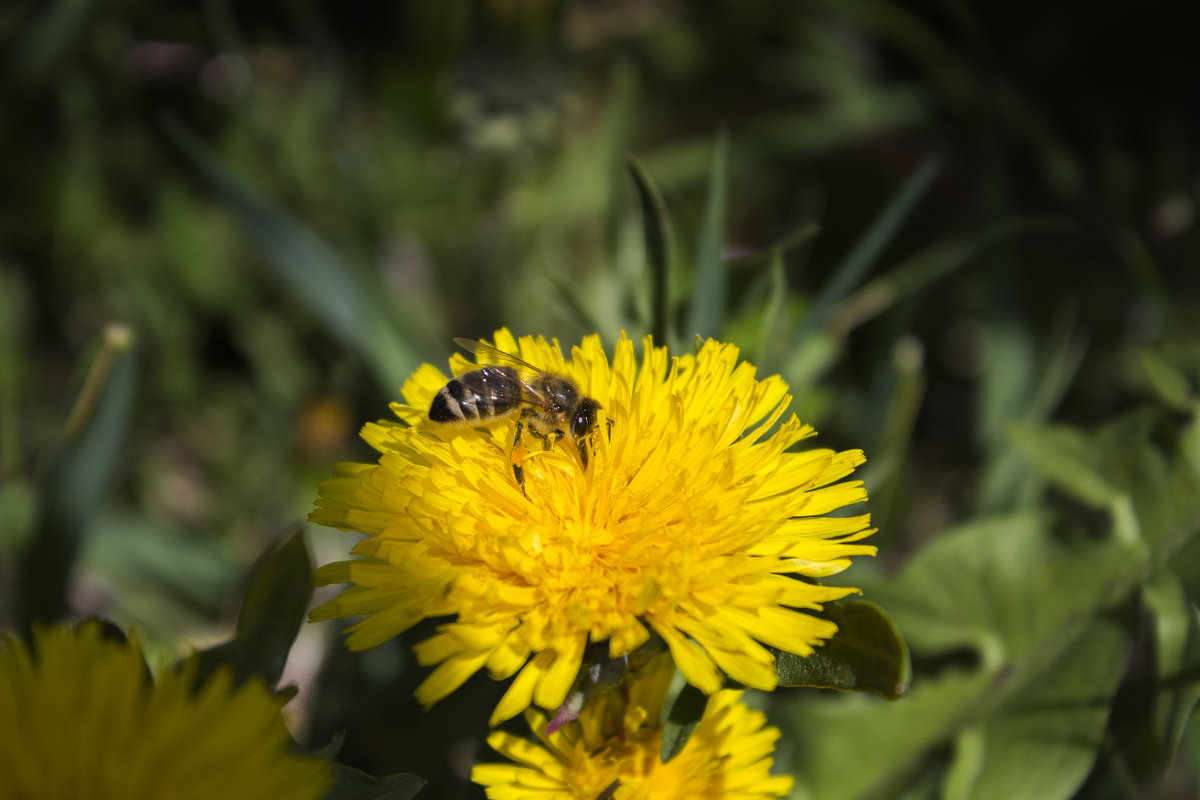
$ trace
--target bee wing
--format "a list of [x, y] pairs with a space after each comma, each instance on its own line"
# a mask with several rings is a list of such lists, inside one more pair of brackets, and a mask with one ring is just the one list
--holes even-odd
[[[454, 342], [468, 352], [494, 362], [493, 366], [509, 366], [526, 375], [537, 375], [545, 371], [513, 355], [484, 342], [455, 336]], [[533, 386], [523, 378], [517, 378], [526, 402], [541, 406], [552, 405], [552, 400], [543, 391]], [[504, 380], [511, 380], [508, 376], [504, 375], [496, 370], [487, 370], [487, 365], [480, 368], [491, 373], [501, 374]]]
[[492, 364], [464, 374], [460, 379], [480, 399], [485, 400], [494, 407], [490, 414], [502, 414], [520, 406], [521, 402], [528, 402], [528, 386], [513, 369]]
[[482, 341], [456, 337], [453, 341], [468, 352], [486, 358], [498, 365], [515, 367], [525, 372], [536, 374], [544, 371], [512, 354], [508, 353]]
[[[545, 392], [530, 384], [522, 375], [536, 375], [545, 371], [514, 355], [485, 342], [481, 342], [456, 336], [454, 340], [458, 346], [470, 353], [492, 362], [488, 365], [470, 365], [469, 371], [478, 371], [487, 374], [487, 380], [494, 381], [498, 384], [507, 383], [514, 383], [521, 387], [521, 394], [527, 402], [542, 406], [551, 403]], [[513, 367], [519, 375], [515, 378], [495, 367]]]

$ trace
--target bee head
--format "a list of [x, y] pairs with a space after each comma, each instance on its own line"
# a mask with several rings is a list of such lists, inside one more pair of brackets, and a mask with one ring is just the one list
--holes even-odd
[[595, 428], [601, 407], [598, 401], [586, 396], [580, 402], [570, 422], [570, 433], [573, 438], [578, 439], [586, 436]]

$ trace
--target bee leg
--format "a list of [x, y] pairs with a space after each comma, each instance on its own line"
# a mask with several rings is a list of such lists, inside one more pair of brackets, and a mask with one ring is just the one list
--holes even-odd
[[529, 433], [540, 440], [543, 446], [543, 450], [548, 451], [552, 449], [557, 443], [560, 438], [565, 434], [560, 430], [556, 430], [549, 434], [544, 434], [531, 425], [529, 428]]
[[[589, 463], [591, 434], [586, 437], [575, 440], [581, 460], [582, 466], [586, 469]], [[607, 428], [606, 432], [611, 438], [611, 431], [614, 423], [612, 419], [606, 420]]]
[[[525, 494], [524, 479], [524, 470], [522, 465], [518, 463], [517, 459], [510, 457], [514, 476], [523, 494]], [[516, 430], [513, 442], [513, 453], [515, 454], [520, 446], [524, 425], [523, 421], [518, 420], [516, 424]]]

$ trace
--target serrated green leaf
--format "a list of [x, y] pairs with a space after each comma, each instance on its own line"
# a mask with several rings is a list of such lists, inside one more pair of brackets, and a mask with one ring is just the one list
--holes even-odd
[[[798, 693], [791, 708], [776, 718], [787, 719], [806, 746], [797, 750], [796, 778], [810, 796], [833, 799], [869, 797], [905, 779], [921, 763], [922, 753], [943, 746], [974, 726], [983, 730], [1022, 691], [1045, 682], [1047, 669], [1085, 637], [1120, 574], [1139, 568], [1126, 549], [1110, 540], [1078, 549], [1062, 547], [1051, 534], [1052, 516], [1044, 513], [1025, 513], [974, 522], [935, 538], [893, 579], [866, 589], [888, 611], [914, 651], [927, 657], [970, 650], [978, 654], [977, 666], [950, 671], [934, 679], [916, 682], [903, 701], [885, 704], [867, 693]], [[955, 779], [956, 785], [970, 784], [986, 766], [979, 759], [973, 772], [968, 759]], [[820, 730], [821, 736], [804, 737], [807, 730]], [[877, 754], [871, 759], [860, 758], [863, 751]], [[857, 742], [844, 754], [846, 740]]]
[[[795, 731], [822, 730], [822, 736], [807, 738], [796, 767], [797, 781], [810, 797], [854, 798], [893, 790], [927, 754], [938, 752], [955, 740], [959, 758], [942, 792], [949, 795], [1067, 796], [1092, 764], [1124, 665], [1130, 621], [1114, 621], [1110, 612], [1166, 565], [1180, 561], [1197, 543], [1200, 497], [1194, 475], [1183, 459], [1150, 435], [1164, 427], [1162, 410], [1149, 409], [1128, 414], [1092, 433], [1071, 432], [1073, 452], [1119, 495], [1142, 536], [1132, 543], [1114, 531], [1077, 530], [1088, 520], [1033, 511], [978, 520], [932, 539], [896, 576], [873, 586], [869, 579], [859, 584], [893, 616], [917, 658], [952, 656], [955, 672], [915, 685], [903, 703], [871, 705], [863, 695], [836, 695], [841, 701], [823, 700], [833, 693], [804, 693], [793, 708]], [[852, 766], [824, 741], [855, 740], [857, 752], [871, 751], [878, 735], [883, 754]], [[1043, 755], [1025, 749], [1042, 736], [1048, 747]], [[1176, 683], [1190, 693], [1192, 673], [1184, 673]], [[1028, 758], [1028, 775], [1014, 777], [1013, 770]], [[1175, 707], [1191, 709], [1191, 694]]]
[[304, 539], [302, 526], [297, 524], [280, 544], [267, 550], [251, 570], [239, 612], [234, 639], [199, 653], [200, 667], [197, 674], [197, 684], [202, 683], [220, 664], [229, 663], [234, 667], [236, 680], [240, 682], [252, 675], [260, 677], [268, 686], [274, 687], [281, 675], [289, 652], [303, 620], [312, 594], [311, 574], [312, 565]]
[[663, 728], [660, 755], [662, 763], [667, 763], [679, 753], [686, 745], [703, 716], [709, 698], [700, 690], [686, 683], [672, 705]]
[[723, 129], [718, 132], [714, 143], [704, 218], [696, 248], [696, 263], [687, 330], [683, 332], [685, 336], [693, 334], [706, 338], [720, 336], [726, 307], [727, 281], [723, 259], [728, 133]]
[[80, 546], [99, 510], [104, 493], [113, 476], [113, 469], [129, 418], [135, 383], [134, 337], [128, 327], [112, 324], [106, 329], [101, 347], [92, 364], [63, 431], [63, 437], [39, 488], [32, 534], [23, 557], [20, 622], [25, 625], [35, 620], [54, 621], [68, 611], [66, 592], [68, 578]]
[[395, 774], [380, 778], [376, 778], [364, 772], [335, 762], [333, 766], [334, 783], [326, 795], [326, 800], [412, 800], [428, 781], [410, 774]]
[[780, 686], [798, 687], [802, 686], [850, 691], [869, 691], [893, 700], [906, 692], [910, 677], [909, 651], [893, 622], [879, 606], [867, 601], [856, 601], [851, 603], [826, 605], [818, 615], [837, 623], [837, 633], [808, 657], [775, 651]]
[[650, 329], [655, 341], [662, 344], [670, 344], [675, 333], [671, 310], [670, 276], [674, 255], [674, 236], [668, 209], [655, 182], [644, 166], [633, 155], [626, 154], [627, 166], [638, 192], [642, 216], [646, 256], [651, 270], [651, 322]]

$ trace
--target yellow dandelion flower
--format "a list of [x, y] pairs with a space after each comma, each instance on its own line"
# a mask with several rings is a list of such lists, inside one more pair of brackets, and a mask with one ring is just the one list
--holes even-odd
[[516, 764], [480, 764], [473, 769], [472, 780], [486, 787], [491, 800], [591, 800], [603, 796], [617, 800], [682, 799], [761, 800], [788, 796], [794, 780], [789, 776], [770, 776], [774, 744], [780, 731], [765, 725], [765, 717], [738, 702], [742, 692], [725, 690], [711, 696], [702, 719], [682, 750], [669, 763], [662, 764], [660, 754], [662, 731], [657, 722], [673, 671], [669, 661], [662, 659], [639, 674], [628, 686], [629, 702], [623, 702], [617, 692], [609, 692], [582, 712], [581, 718], [546, 736], [546, 718], [530, 710], [525, 715], [542, 746], [497, 730], [489, 736], [489, 745]]
[[[836, 631], [834, 624], [805, 612], [857, 590], [819, 586], [793, 576], [824, 577], [845, 569], [854, 555], [874, 554], [874, 548], [857, 542], [871, 533], [868, 515], [830, 517], [828, 512], [867, 499], [861, 482], [841, 482], [864, 460], [861, 451], [787, 450], [815, 432], [786, 411], [791, 396], [780, 376], [759, 379], [734, 346], [709, 340], [694, 354], [672, 357], [645, 338], [640, 369], [631, 340], [621, 337], [610, 364], [597, 336], [587, 337], [565, 361], [557, 344], [498, 331], [494, 345], [541, 369], [566, 375], [603, 408], [591, 440], [587, 467], [574, 446], [513, 448], [513, 421], [476, 428], [436, 424], [427, 417], [431, 401], [451, 377], [430, 364], [419, 368], [401, 390], [407, 403], [391, 405], [401, 422], [367, 423], [362, 437], [381, 453], [378, 464], [340, 463], [333, 478], [322, 483], [313, 521], [367, 535], [352, 551], [361, 558], [326, 565], [317, 571], [318, 584], [350, 583], [345, 592], [312, 612], [312, 621], [366, 615], [349, 629], [348, 646], [355, 651], [379, 645], [425, 618], [454, 617], [415, 649], [420, 663], [437, 666], [416, 692], [426, 706], [448, 695], [482, 667], [498, 680], [516, 676], [490, 719], [494, 725], [533, 704], [557, 709], [572, 687], [587, 643], [607, 641], [613, 658], [631, 653], [655, 633], [665, 642], [686, 679], [709, 695], [722, 687], [725, 674], [749, 687], [771, 690], [778, 680], [770, 647], [804, 656]], [[510, 469], [515, 458], [524, 470], [523, 490]], [[451, 369], [458, 374], [473, 365], [455, 355]]]
[[322, 798], [331, 781], [326, 761], [292, 754], [279, 711], [283, 701], [271, 694], [261, 682], [251, 680], [234, 689], [229, 671], [220, 671], [194, 692], [195, 661], [178, 672], [165, 674], [152, 685], [139, 647], [105, 638], [99, 623], [85, 623], [74, 629], [37, 630], [32, 653], [13, 635], [0, 640], [0, 798], [147, 800], [160, 798], [242, 800], [284, 797], [295, 799]]

